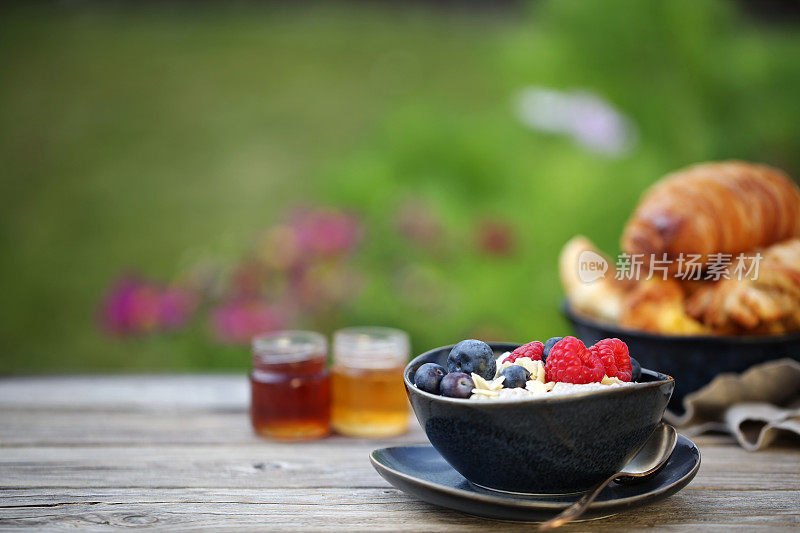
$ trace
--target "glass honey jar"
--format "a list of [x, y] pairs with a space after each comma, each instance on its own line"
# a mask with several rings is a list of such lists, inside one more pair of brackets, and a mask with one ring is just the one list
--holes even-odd
[[330, 431], [330, 378], [327, 369], [327, 342], [324, 336], [311, 331], [280, 331], [256, 336], [252, 342], [252, 352], [253, 368], [250, 376], [251, 386], [251, 419], [254, 431], [260, 435], [280, 440], [307, 440], [327, 436]]
[[357, 437], [384, 437], [402, 434], [407, 430], [409, 418], [409, 407], [402, 377], [402, 373], [409, 355], [409, 339], [406, 333], [397, 329], [378, 327], [358, 327], [339, 330], [334, 335], [333, 348], [331, 422], [333, 429], [340, 434]]

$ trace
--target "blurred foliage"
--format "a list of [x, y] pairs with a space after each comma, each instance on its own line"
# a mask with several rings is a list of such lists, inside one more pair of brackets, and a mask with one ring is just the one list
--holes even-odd
[[[362, 279], [354, 299], [332, 310], [320, 329], [359, 324], [389, 325], [409, 330], [416, 351], [468, 337], [525, 341], [569, 332], [559, 312], [560, 292], [555, 259], [563, 242], [579, 232], [614, 253], [622, 226], [644, 188], [666, 172], [696, 161], [737, 158], [768, 162], [797, 175], [800, 168], [800, 105], [800, 34], [791, 28], [762, 27], [744, 18], [733, 3], [689, 0], [563, 0], [532, 3], [520, 12], [467, 12], [413, 6], [350, 4], [288, 6], [240, 4], [231, 6], [63, 4], [52, 8], [5, 6], [0, 14], [0, 158], [3, 170], [0, 180], [0, 370], [7, 372], [128, 369], [246, 368], [247, 348], [216, 344], [203, 317], [179, 332], [126, 339], [110, 339], [98, 329], [95, 314], [107, 288], [119, 274], [131, 270], [167, 283], [206, 258], [236, 264], [261, 232], [296, 204], [335, 206], [357, 214], [366, 234], [354, 261]], [[638, 125], [639, 144], [633, 152], [617, 160], [586, 151], [568, 139], [529, 131], [513, 115], [513, 100], [518, 91], [532, 84], [556, 88], [586, 88], [604, 96]], [[500, 232], [501, 246], [485, 244]]]

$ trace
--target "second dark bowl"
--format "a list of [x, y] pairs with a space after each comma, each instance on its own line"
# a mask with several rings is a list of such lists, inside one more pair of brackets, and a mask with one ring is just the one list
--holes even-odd
[[[411, 405], [431, 444], [452, 467], [474, 484], [489, 489], [525, 493], [560, 493], [584, 491], [622, 468], [639, 450], [661, 419], [674, 386], [674, 380], [669, 376], [644, 369], [641, 382], [628, 387], [556, 397], [498, 401], [477, 401], [443, 397], [419, 390], [412, 384], [414, 374], [420, 365], [431, 362], [444, 366], [452, 346], [445, 346], [425, 353], [412, 360], [404, 371], [404, 381]], [[517, 348], [519, 344], [489, 343], [496, 355]]]

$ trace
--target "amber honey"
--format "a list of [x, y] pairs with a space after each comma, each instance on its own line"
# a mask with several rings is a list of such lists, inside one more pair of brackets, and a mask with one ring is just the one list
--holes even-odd
[[409, 406], [402, 378], [402, 373], [409, 350], [408, 337], [404, 332], [389, 328], [364, 327], [338, 330], [334, 337], [334, 365], [331, 372], [332, 380], [331, 423], [334, 430], [341, 434], [358, 437], [383, 437], [401, 434], [407, 430], [409, 417]]
[[253, 339], [253, 369], [250, 376], [251, 386], [251, 420], [255, 432], [266, 437], [285, 440], [299, 440], [319, 438], [329, 434], [330, 418], [330, 378], [326, 368], [327, 352], [324, 338], [312, 332], [279, 332]]
[[332, 411], [331, 416], [333, 427], [337, 432], [348, 435], [367, 437], [378, 437], [396, 435], [405, 432], [408, 425], [409, 407], [402, 379], [403, 366], [387, 369], [358, 369], [334, 367], [331, 374], [334, 394], [332, 401]]

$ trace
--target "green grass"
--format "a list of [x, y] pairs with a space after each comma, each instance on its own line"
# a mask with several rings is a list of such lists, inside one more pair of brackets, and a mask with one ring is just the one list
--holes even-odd
[[[800, 168], [797, 89], [800, 84], [800, 35], [785, 29], [753, 26], [724, 1], [573, 1], [547, 2], [504, 15], [351, 4], [281, 8], [238, 4], [223, 10], [182, 7], [106, 8], [95, 4], [6, 10], [0, 15], [0, 251], [0, 372], [131, 369], [240, 368], [247, 366], [246, 349], [220, 347], [212, 341], [202, 320], [179, 334], [122, 341], [108, 339], [96, 329], [94, 313], [105, 288], [121, 272], [132, 269], [169, 281], [199, 257], [222, 257], [234, 262], [259, 231], [297, 201], [344, 206], [358, 212], [367, 223], [367, 240], [356, 260], [366, 285], [357, 300], [331, 317], [329, 327], [372, 322], [408, 329], [418, 350], [478, 333], [522, 340], [568, 332], [557, 308], [560, 297], [555, 262], [560, 246], [575, 233], [584, 233], [613, 253], [622, 226], [642, 190], [663, 173], [695, 161], [734, 157], [769, 162], [796, 174]], [[566, 139], [528, 132], [510, 112], [515, 92], [530, 84], [594, 89], [636, 120], [641, 140], [635, 152], [612, 160], [583, 150]], [[407, 198], [425, 198], [443, 218], [449, 239], [439, 252], [419, 251], [395, 235], [391, 214]], [[516, 228], [520, 244], [511, 258], [480, 255], [472, 245], [475, 223], [488, 216], [504, 216]], [[405, 272], [424, 280], [425, 298], [406, 293], [396, 280]]]

